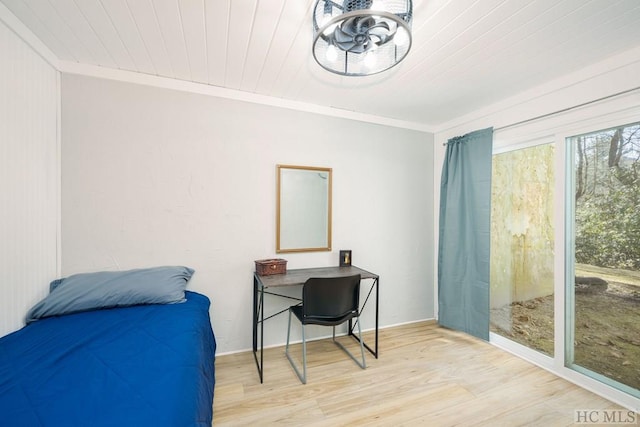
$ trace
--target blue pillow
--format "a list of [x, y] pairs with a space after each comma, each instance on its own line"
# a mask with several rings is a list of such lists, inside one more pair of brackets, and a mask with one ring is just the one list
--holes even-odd
[[137, 269], [125, 271], [108, 271], [77, 274], [61, 279], [54, 280], [50, 285], [50, 294], [30, 309], [26, 316], [27, 324], [39, 319], [47, 317], [98, 309], [146, 304], [164, 304], [185, 302], [185, 296], [184, 291], [188, 282], [194, 273], [193, 269], [182, 266], [165, 266], [142, 269]]
[[63, 278], [58, 278], [60, 279], [56, 279], [51, 282], [50, 281], [49, 290], [50, 293], [54, 291], [65, 279]]

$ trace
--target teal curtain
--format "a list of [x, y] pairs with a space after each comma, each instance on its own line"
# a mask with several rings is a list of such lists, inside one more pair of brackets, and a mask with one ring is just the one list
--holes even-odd
[[443, 326], [465, 332], [485, 340], [489, 340], [489, 276], [492, 148], [493, 128], [488, 128], [448, 140], [442, 172], [441, 183], [439, 222], [438, 279], [438, 301], [439, 305], [438, 322]]

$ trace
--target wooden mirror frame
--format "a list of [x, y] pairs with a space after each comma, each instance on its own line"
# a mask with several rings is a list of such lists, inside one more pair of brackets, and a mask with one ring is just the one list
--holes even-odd
[[[296, 166], [289, 165], [277, 165], [276, 227], [276, 253], [310, 252], [319, 251], [331, 251], [332, 227], [332, 169], [324, 167]], [[319, 238], [316, 246], [316, 241], [305, 243], [287, 245], [286, 241], [291, 239], [283, 238], [282, 233], [287, 227], [282, 224], [283, 217], [287, 217], [292, 214], [292, 210], [288, 210], [286, 205], [288, 202], [286, 196], [283, 200], [283, 187], [288, 189], [287, 183], [283, 183], [283, 174], [290, 171], [311, 172], [316, 172], [322, 178], [322, 173], [326, 173], [327, 186], [326, 191], [326, 239], [320, 243]], [[311, 191], [306, 191], [298, 196], [293, 195], [289, 195], [289, 199], [293, 197], [300, 199], [305, 196], [309, 196]], [[303, 221], [299, 221], [300, 226], [304, 226]], [[314, 225], [320, 226], [321, 222]], [[313, 224], [307, 224], [305, 225], [312, 226]]]

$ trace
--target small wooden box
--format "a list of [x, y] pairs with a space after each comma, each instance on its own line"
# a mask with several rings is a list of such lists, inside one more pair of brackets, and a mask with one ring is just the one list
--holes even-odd
[[286, 273], [286, 268], [287, 260], [283, 259], [275, 258], [277, 259], [271, 259], [255, 260], [255, 268], [258, 275], [269, 275], [282, 274]]

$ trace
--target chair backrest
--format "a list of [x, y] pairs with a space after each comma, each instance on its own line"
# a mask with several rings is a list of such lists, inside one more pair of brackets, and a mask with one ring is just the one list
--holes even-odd
[[303, 288], [303, 316], [305, 320], [311, 323], [315, 320], [323, 323], [330, 322], [341, 323], [353, 317], [358, 315], [361, 276], [359, 274], [354, 276], [322, 278], [311, 278], [306, 281]]

